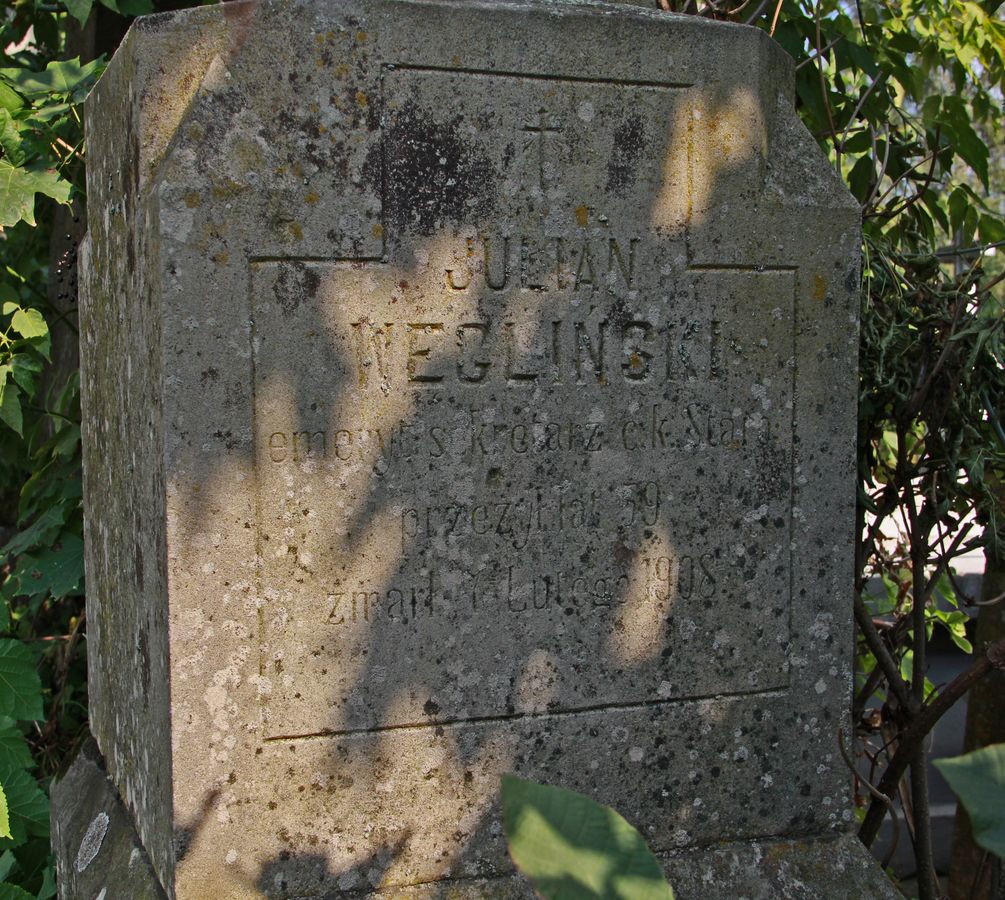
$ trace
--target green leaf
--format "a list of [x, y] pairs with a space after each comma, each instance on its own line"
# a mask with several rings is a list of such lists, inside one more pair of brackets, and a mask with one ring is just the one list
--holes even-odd
[[93, 0], [64, 0], [65, 5], [69, 13], [83, 26], [88, 18], [90, 14], [93, 4]]
[[0, 715], [20, 720], [40, 720], [44, 718], [41, 693], [42, 687], [33, 656], [27, 646], [17, 640], [9, 639], [0, 639]]
[[0, 784], [0, 838], [12, 838], [10, 826], [8, 806], [6, 794]]
[[[67, 96], [85, 94], [96, 79], [104, 64], [103, 57], [81, 65], [78, 57], [70, 60], [58, 60], [49, 63], [43, 73], [21, 68], [0, 69], [0, 76], [6, 80], [20, 93], [29, 99], [43, 99], [54, 93]], [[75, 96], [74, 100], [82, 100], [84, 96]]]
[[20, 166], [25, 162], [26, 156], [22, 143], [21, 134], [10, 112], [0, 105], [0, 148], [8, 160], [15, 166]]
[[3, 882], [0, 886], [0, 900], [36, 900], [36, 896], [29, 893], [19, 886]]
[[978, 845], [1005, 860], [1005, 744], [1000, 743], [951, 759], [936, 760], [934, 764], [945, 778], [970, 816], [974, 840]]
[[13, 379], [29, 396], [34, 394], [37, 376], [41, 373], [43, 363], [33, 354], [20, 353], [12, 357], [11, 366], [11, 375]]
[[37, 309], [30, 308], [16, 310], [12, 317], [11, 326], [21, 337], [32, 341], [37, 350], [48, 359], [50, 354], [51, 342], [48, 326], [42, 314]]
[[131, 16], [144, 15], [153, 11], [153, 3], [149, 0], [99, 0], [103, 5], [117, 13], [124, 16]]
[[979, 225], [979, 232], [980, 238], [983, 243], [996, 243], [1005, 240], [1005, 221], [994, 216], [985, 214], [980, 216]]
[[19, 389], [16, 384], [0, 384], [0, 420], [5, 423], [20, 436], [23, 434], [23, 418], [19, 396]]
[[867, 155], [859, 158], [856, 162], [848, 176], [848, 184], [851, 191], [860, 202], [864, 202], [870, 190], [874, 175], [873, 160]]
[[55, 880], [55, 872], [54, 867], [50, 865], [46, 865], [43, 874], [43, 881], [35, 900], [49, 900], [57, 896], [57, 888]]
[[22, 109], [24, 105], [24, 99], [14, 90], [8, 85], [0, 80], [0, 107], [12, 114]]
[[14, 846], [24, 843], [29, 836], [46, 836], [49, 832], [49, 804], [48, 799], [31, 774], [23, 770], [18, 770], [11, 774], [5, 781], [3, 786], [7, 796], [12, 841]]
[[987, 188], [989, 175], [988, 170], [989, 151], [987, 146], [970, 124], [970, 116], [961, 98], [955, 96], [944, 98], [943, 107], [955, 136], [955, 147], [960, 157], [973, 169], [983, 183]]
[[72, 186], [54, 170], [23, 168], [15, 166], [4, 159], [0, 159], [0, 227], [9, 227], [22, 220], [33, 226], [35, 225], [34, 213], [35, 195], [40, 192], [61, 203], [68, 203]]
[[24, 736], [13, 719], [6, 717], [0, 717], [0, 779], [7, 778], [11, 772], [20, 769], [29, 769], [34, 767], [34, 762], [30, 749]]
[[613, 810], [573, 791], [534, 783], [511, 776], [503, 776], [502, 799], [504, 828], [511, 855], [516, 865], [533, 883], [538, 892], [548, 900], [673, 900], [672, 890], [666, 882], [659, 864], [636, 829]]
[[64, 533], [53, 547], [35, 555], [34, 564], [41, 573], [41, 579], [35, 586], [37, 592], [45, 588], [55, 597], [62, 597], [79, 589], [83, 580], [83, 541], [79, 536], [71, 533]]
[[33, 125], [37, 123], [48, 123], [53, 119], [66, 114], [72, 108], [73, 104], [66, 102], [47, 104], [35, 108], [26, 122]]
[[16, 863], [17, 859], [12, 851], [9, 849], [0, 854], [0, 881], [5, 881]]
[[34, 338], [47, 336], [49, 332], [48, 327], [42, 314], [37, 309], [18, 309], [13, 315], [11, 324], [15, 331], [25, 338]]
[[21, 530], [12, 537], [9, 542], [0, 549], [0, 560], [19, 554], [39, 545], [51, 543], [59, 533], [65, 523], [70, 509], [69, 504], [63, 503], [56, 503], [47, 506], [30, 526]]

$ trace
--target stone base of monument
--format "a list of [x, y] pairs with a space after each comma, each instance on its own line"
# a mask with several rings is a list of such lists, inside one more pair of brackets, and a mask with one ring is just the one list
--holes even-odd
[[[852, 834], [808, 839], [769, 839], [689, 849], [660, 855], [677, 900], [732, 900], [737, 897], [769, 900], [832, 900], [900, 897], [868, 852]], [[90, 740], [52, 792], [52, 841], [57, 860], [59, 900], [165, 900], [166, 896], [152, 869], [134, 825], [104, 767], [99, 750]], [[421, 900], [448, 897], [455, 900], [534, 898], [534, 892], [522, 877], [510, 875], [494, 879], [468, 879], [428, 885], [381, 890], [379, 885], [357, 882], [338, 895]], [[314, 896], [278, 889], [271, 895], [287, 898]]]
[[137, 834], [131, 817], [120, 798], [117, 789], [108, 777], [101, 754], [93, 740], [89, 740], [78, 754], [66, 775], [53, 787], [51, 799], [51, 823], [52, 845], [57, 864], [58, 896], [63, 900], [80, 898], [108, 900], [163, 900], [166, 896], [155, 875]]

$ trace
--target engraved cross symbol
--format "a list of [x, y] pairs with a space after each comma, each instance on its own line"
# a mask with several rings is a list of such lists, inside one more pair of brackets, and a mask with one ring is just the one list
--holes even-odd
[[540, 186], [543, 192], [545, 188], [545, 180], [544, 175], [547, 138], [551, 134], [561, 132], [562, 128], [553, 124], [549, 126], [546, 118], [547, 114], [545, 108], [541, 107], [538, 112], [538, 120], [536, 125], [530, 124], [525, 124], [522, 131], [530, 136], [523, 146], [525, 151], [535, 143], [537, 144], [537, 155]]

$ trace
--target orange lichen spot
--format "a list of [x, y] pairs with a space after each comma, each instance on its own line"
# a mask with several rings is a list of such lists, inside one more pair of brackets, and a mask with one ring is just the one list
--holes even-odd
[[459, 56], [456, 55], [452, 57], [451, 64], [455, 66], [461, 66], [461, 60]]
[[379, 239], [383, 237], [384, 233], [383, 226], [379, 223], [374, 223], [371, 230], [374, 238]]
[[367, 32], [361, 30], [356, 33], [355, 39], [359, 43], [365, 43], [368, 38]]
[[201, 197], [199, 193], [195, 191], [190, 191], [184, 195], [184, 202], [188, 208], [198, 208], [201, 204]]
[[288, 223], [288, 229], [293, 238], [298, 241], [303, 240], [303, 231], [300, 225], [295, 222]]
[[361, 108], [366, 108], [368, 105], [368, 99], [365, 93], [358, 91], [355, 96], [356, 104]]
[[588, 207], [584, 204], [575, 209], [575, 216], [580, 227], [585, 227], [588, 225], [589, 213]]
[[814, 277], [814, 284], [812, 292], [812, 299], [818, 302], [823, 301], [826, 294], [827, 285], [825, 280], [822, 276], [818, 275]]
[[310, 205], [316, 205], [320, 198], [318, 194], [312, 191], [305, 196], [305, 202]]
[[340, 63], [335, 67], [334, 71], [334, 75], [338, 78], [343, 78], [349, 74], [350, 70], [349, 66], [344, 63]]
[[229, 260], [229, 253], [222, 251], [213, 256], [213, 261], [218, 264], [222, 265], [226, 264]]

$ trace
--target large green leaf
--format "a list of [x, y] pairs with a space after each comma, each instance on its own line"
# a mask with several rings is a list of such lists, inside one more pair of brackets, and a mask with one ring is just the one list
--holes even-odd
[[40, 720], [44, 717], [41, 694], [41, 684], [33, 655], [26, 645], [17, 640], [9, 639], [0, 639], [0, 715], [21, 720]]
[[0, 69], [0, 76], [20, 93], [29, 99], [43, 99], [52, 94], [73, 95], [75, 101], [81, 101], [104, 65], [103, 57], [81, 65], [78, 58], [68, 60], [58, 60], [49, 63], [44, 71], [37, 72], [22, 68], [10, 68]]
[[48, 335], [48, 327], [42, 314], [37, 309], [18, 309], [13, 313], [11, 324], [15, 331], [25, 338], [35, 338]]
[[5, 157], [15, 166], [23, 165], [26, 159], [26, 154], [22, 142], [20, 131], [11, 114], [7, 109], [0, 105], [0, 149]]
[[33, 566], [40, 574], [40, 578], [36, 579], [35, 594], [44, 588], [55, 597], [61, 597], [77, 590], [81, 586], [83, 578], [83, 542], [81, 537], [72, 533], [63, 533], [53, 546], [35, 555]]
[[934, 764], [944, 776], [966, 810], [971, 820], [974, 841], [980, 846], [1005, 860], [1005, 743], [999, 743], [955, 758], [938, 760]]
[[31, 525], [18, 531], [7, 544], [0, 548], [0, 561], [11, 555], [20, 554], [33, 547], [51, 543], [62, 529], [72, 508], [70, 503], [55, 503], [50, 506], [46, 506]]
[[511, 855], [516, 865], [533, 883], [540, 895], [548, 900], [673, 900], [672, 890], [666, 882], [659, 864], [636, 829], [611, 808], [599, 804], [584, 795], [561, 788], [542, 785], [510, 776], [504, 776], [502, 790], [504, 828]]
[[65, 5], [69, 13], [83, 26], [88, 18], [90, 14], [93, 4], [93, 0], [64, 0]]
[[0, 900], [38, 900], [34, 895], [15, 885], [3, 882], [0, 886]]
[[33, 768], [34, 764], [30, 749], [24, 736], [13, 719], [6, 717], [0, 717], [0, 780], [4, 779], [15, 770]]
[[[22, 435], [23, 425], [23, 418], [19, 395], [20, 391], [17, 385], [6, 381], [6, 372], [0, 372], [0, 420], [6, 424], [20, 436]], [[6, 366], [0, 369], [11, 369]]]
[[36, 381], [42, 370], [42, 362], [33, 354], [20, 353], [13, 356], [10, 364], [11, 368], [11, 377], [29, 396], [34, 394], [36, 386]]
[[14, 113], [23, 108], [24, 104], [24, 99], [8, 85], [0, 80], [0, 107], [10, 113]]
[[9, 227], [22, 220], [33, 226], [35, 225], [34, 210], [36, 193], [42, 193], [61, 203], [68, 202], [72, 186], [53, 169], [22, 168], [13, 165], [5, 159], [0, 159], [0, 227]]
[[24, 770], [17, 770], [5, 779], [3, 786], [7, 796], [10, 826], [12, 837], [6, 840], [0, 840], [0, 847], [23, 844], [31, 836], [46, 836], [49, 832], [49, 804], [48, 799], [32, 775]]

